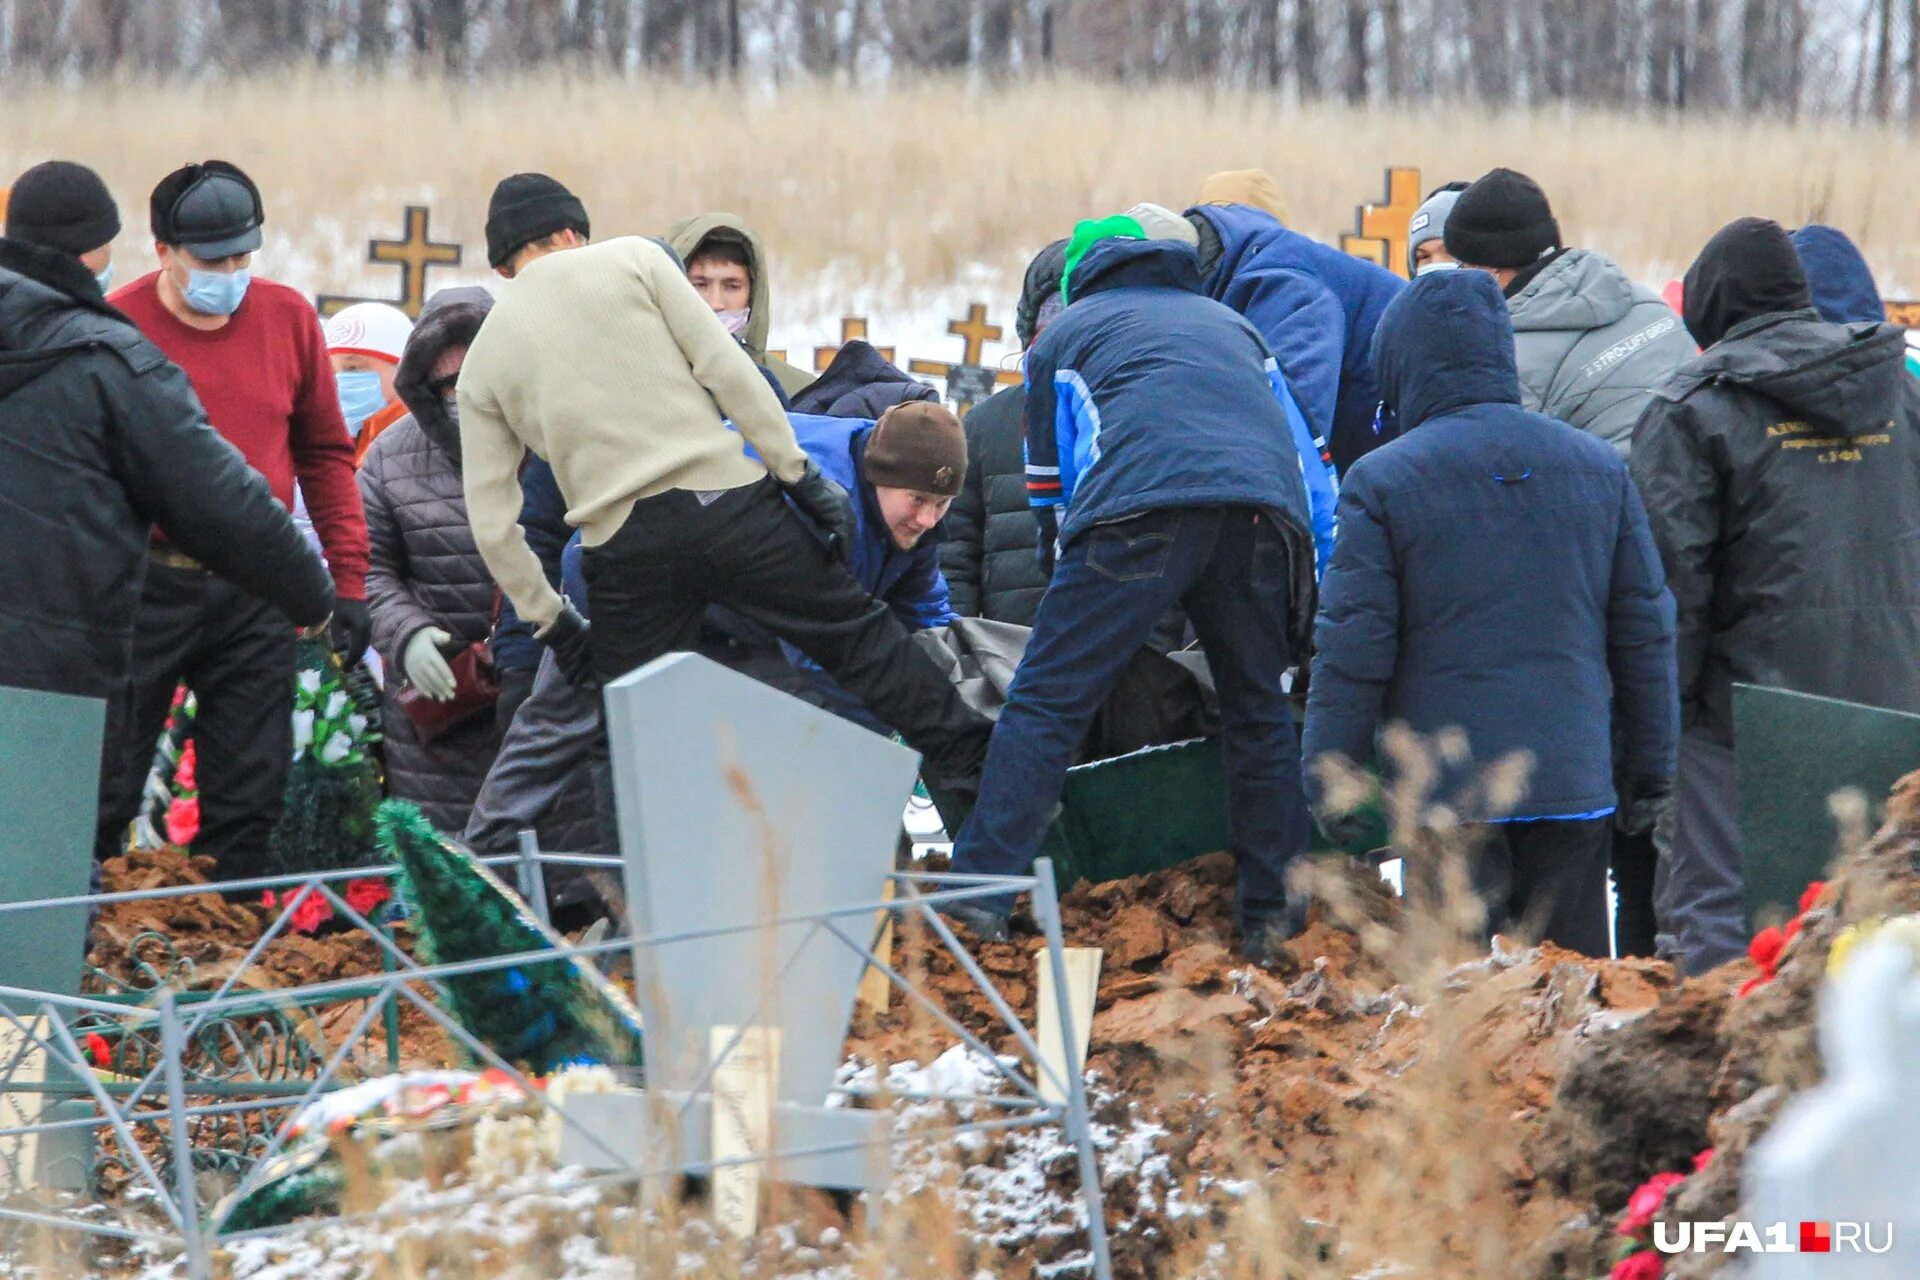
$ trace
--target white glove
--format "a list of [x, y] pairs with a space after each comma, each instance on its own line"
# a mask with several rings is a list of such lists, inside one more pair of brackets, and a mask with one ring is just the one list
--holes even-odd
[[436, 701], [450, 701], [456, 692], [456, 679], [439, 646], [451, 644], [452, 636], [447, 632], [434, 626], [422, 629], [409, 639], [403, 653], [402, 664], [409, 682], [425, 696]]

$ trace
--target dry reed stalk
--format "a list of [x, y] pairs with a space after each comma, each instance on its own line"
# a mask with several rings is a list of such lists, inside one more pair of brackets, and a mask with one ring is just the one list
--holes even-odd
[[11, 82], [0, 175], [55, 154], [100, 167], [124, 206], [123, 279], [147, 263], [145, 193], [174, 164], [220, 154], [250, 169], [266, 194], [269, 238], [261, 269], [307, 287], [344, 286], [360, 276], [367, 237], [392, 234], [401, 201], [431, 199], [437, 235], [463, 240], [478, 273], [486, 199], [496, 178], [524, 168], [552, 171], [586, 199], [598, 233], [655, 232], [696, 211], [731, 209], [764, 234], [781, 282], [888, 288], [894, 296], [943, 285], [978, 264], [1009, 279], [1032, 251], [1086, 217], [1150, 200], [1180, 208], [1210, 171], [1259, 165], [1277, 175], [1294, 225], [1326, 240], [1351, 229], [1355, 204], [1379, 197], [1383, 166], [1419, 165], [1429, 186], [1505, 164], [1531, 173], [1547, 188], [1568, 240], [1604, 250], [1648, 281], [1676, 275], [1716, 227], [1742, 213], [1836, 224], [1858, 239], [1889, 286], [1920, 282], [1920, 209], [1899, 183], [1920, 156], [1907, 131], [1761, 121], [1664, 120], [1556, 110], [1493, 116], [1464, 106], [1359, 111], [1193, 87], [1127, 87], [1061, 80], [982, 87], [924, 77], [907, 86], [847, 88], [799, 81], [778, 90], [587, 78], [556, 72], [510, 80], [464, 82], [292, 72], [187, 87], [126, 79], [78, 86]]

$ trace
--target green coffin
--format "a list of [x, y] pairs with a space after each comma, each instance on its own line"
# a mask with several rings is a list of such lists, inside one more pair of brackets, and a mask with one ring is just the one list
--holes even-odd
[[1896, 780], [1920, 766], [1920, 716], [1840, 700], [1737, 683], [1733, 690], [1735, 752], [1746, 905], [1750, 924], [1792, 915], [1807, 883], [1824, 878], [1836, 850], [1836, 828], [1828, 802], [1835, 791], [1856, 787], [1878, 808]]
[[[1080, 879], [1101, 882], [1166, 869], [1205, 853], [1227, 849], [1226, 794], [1221, 745], [1217, 738], [1202, 738], [1143, 750], [1071, 768], [1063, 788], [1060, 812], [1046, 836], [1039, 854], [1053, 859], [1060, 885], [1070, 886]], [[1345, 848], [1336, 848], [1315, 828], [1313, 850], [1363, 855], [1387, 843], [1384, 820], [1374, 813], [1375, 824], [1366, 837]], [[935, 792], [933, 796], [949, 835], [957, 832], [967, 810], [951, 797]]]

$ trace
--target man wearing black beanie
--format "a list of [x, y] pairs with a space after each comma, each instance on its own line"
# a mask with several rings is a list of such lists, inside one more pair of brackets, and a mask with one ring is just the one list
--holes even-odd
[[490, 199], [485, 231], [489, 263], [500, 275], [511, 280], [520, 266], [547, 251], [586, 244], [590, 239], [590, 222], [584, 204], [565, 185], [543, 173], [517, 173], [499, 181]]
[[149, 533], [156, 525], [179, 550], [308, 627], [325, 621], [334, 601], [328, 574], [261, 477], [234, 446], [212, 430], [183, 372], [102, 296], [98, 275], [120, 224], [116, 206], [97, 174], [84, 166], [55, 160], [29, 170], [14, 184], [0, 254], [0, 445], [0, 543], [13, 553], [0, 559], [0, 665], [8, 685], [105, 700], [104, 757], [114, 763], [123, 744], [133, 660], [134, 618], [147, 573]]
[[1920, 384], [1906, 371], [1904, 331], [1890, 324], [1830, 324], [1814, 308], [1799, 258], [1785, 231], [1773, 221], [1743, 217], [1715, 234], [1686, 274], [1686, 323], [1705, 350], [1678, 370], [1651, 400], [1636, 429], [1630, 469], [1644, 499], [1677, 607], [1681, 746], [1672, 815], [1661, 827], [1660, 933], [1687, 974], [1698, 974], [1745, 953], [1748, 938], [1737, 800], [1733, 687], [1741, 682], [1920, 714], [1920, 418]]
[[121, 227], [117, 206], [102, 179], [88, 167], [73, 162], [50, 160], [27, 169], [14, 184], [7, 200], [6, 238], [75, 256], [92, 273], [103, 294], [111, 279], [112, 244]]

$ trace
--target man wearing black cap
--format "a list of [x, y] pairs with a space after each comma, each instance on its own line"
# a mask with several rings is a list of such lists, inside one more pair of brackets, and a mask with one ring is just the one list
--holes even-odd
[[[152, 192], [149, 217], [161, 267], [115, 293], [112, 299], [186, 375], [215, 429], [237, 448], [289, 510], [297, 480], [333, 577], [335, 646], [352, 657], [365, 651], [369, 626], [364, 586], [369, 548], [353, 457], [320, 322], [310, 302], [295, 289], [251, 275], [251, 256], [262, 244], [263, 208], [258, 190], [243, 171], [219, 160], [170, 172]], [[193, 850], [215, 858], [218, 878], [242, 877], [253, 871], [280, 809], [292, 750], [289, 695], [295, 667], [295, 632], [285, 612], [210, 575], [198, 553], [156, 537], [142, 596], [135, 657], [129, 737], [102, 801], [97, 849], [103, 857], [117, 852], [139, 803], [151, 749], [177, 682], [183, 679], [197, 696], [196, 741], [203, 822]]]
[[146, 572], [149, 531], [157, 525], [173, 544], [243, 590], [259, 595], [301, 626], [325, 621], [334, 596], [327, 575], [265, 483], [233, 446], [211, 430], [186, 379], [100, 292], [111, 241], [121, 228], [117, 208], [97, 174], [78, 164], [54, 160], [29, 169], [13, 185], [0, 252], [0, 542], [10, 553], [0, 559], [0, 681], [15, 686], [107, 700], [106, 752], [117, 760], [127, 709], [124, 697], [133, 661], [135, 611]]
[[[695, 648], [707, 605], [725, 605], [798, 647], [923, 753], [940, 777], [966, 786], [983, 761], [991, 724], [965, 706], [931, 657], [915, 647], [900, 620], [873, 600], [842, 562], [855, 553], [859, 530], [848, 495], [803, 450], [769, 383], [659, 242], [632, 236], [586, 245], [586, 210], [551, 177], [523, 174], [504, 180], [493, 196], [487, 230], [490, 260], [509, 280], [467, 355], [458, 387], [465, 492], [476, 544], [503, 590], [576, 685], [615, 678], [670, 650]], [[555, 591], [517, 520], [523, 502], [518, 473], [529, 449], [547, 460], [584, 545], [583, 566], [593, 628]]]
[[1662, 829], [1662, 884], [1657, 898], [1663, 942], [1693, 975], [1745, 953], [1746, 936], [1733, 755], [1732, 685], [1741, 682], [1920, 713], [1920, 384], [1905, 371], [1904, 331], [1886, 324], [1840, 326], [1819, 318], [1795, 246], [1776, 222], [1744, 217], [1714, 235], [1685, 276], [1685, 325], [1704, 350], [1660, 388], [1637, 425], [1630, 467], [1644, 497], [1677, 607], [1682, 738], [1674, 810]]
[[1463, 190], [1446, 219], [1444, 247], [1461, 265], [1492, 272], [1508, 299], [1525, 406], [1596, 435], [1627, 455], [1633, 425], [1653, 389], [1696, 351], [1676, 315], [1654, 291], [1630, 280], [1616, 263], [1596, 251], [1566, 247], [1544, 191], [1529, 176], [1498, 167]]

